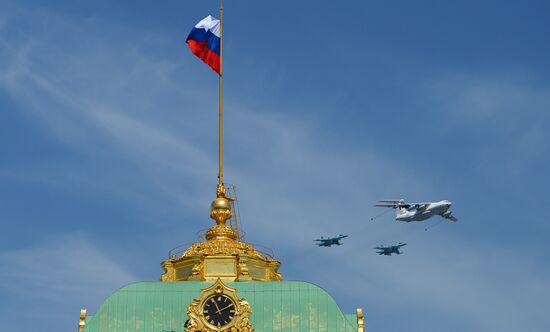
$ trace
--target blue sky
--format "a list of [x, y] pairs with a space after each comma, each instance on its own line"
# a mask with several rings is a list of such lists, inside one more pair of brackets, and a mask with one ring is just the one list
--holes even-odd
[[[346, 313], [363, 307], [369, 331], [550, 331], [550, 288], [548, 203], [550, 123], [550, 4], [545, 1], [350, 1], [226, 1], [224, 18], [225, 124], [225, 181], [237, 184], [243, 225], [249, 242], [271, 248], [281, 262], [285, 279], [312, 281], [331, 293]], [[81, 306], [95, 312], [103, 300], [117, 288], [129, 282], [158, 279], [162, 271], [159, 264], [172, 247], [197, 240], [197, 232], [211, 226], [207, 208], [214, 195], [217, 166], [217, 76], [189, 52], [183, 41], [193, 25], [209, 13], [217, 16], [217, 2], [150, 1], [1, 1], [0, 6], [0, 197], [0, 331], [58, 331], [75, 329]], [[389, 212], [372, 223], [370, 218], [382, 212], [371, 207], [375, 199], [400, 198], [418, 201], [450, 199], [459, 223], [443, 223], [425, 232], [426, 224], [397, 224]], [[406, 241], [405, 255], [387, 258], [373, 254], [374, 245]], [[312, 238], [349, 232], [344, 246], [329, 249], [313, 247]]]

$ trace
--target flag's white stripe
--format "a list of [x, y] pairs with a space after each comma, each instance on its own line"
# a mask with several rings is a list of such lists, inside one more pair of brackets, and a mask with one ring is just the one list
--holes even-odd
[[210, 30], [215, 36], [220, 37], [220, 21], [209, 15], [198, 23], [195, 27], [195, 28], [200, 29]]

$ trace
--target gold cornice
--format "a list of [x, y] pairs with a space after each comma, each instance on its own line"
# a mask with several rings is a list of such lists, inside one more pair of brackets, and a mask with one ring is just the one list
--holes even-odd
[[169, 259], [162, 262], [164, 273], [161, 277], [161, 281], [212, 281], [220, 278], [226, 281], [242, 281], [246, 280], [263, 281], [278, 281], [282, 280], [282, 276], [278, 271], [280, 266], [280, 262], [269, 257], [265, 257], [260, 254], [248, 244], [234, 241], [243, 247], [240, 248], [233, 246], [232, 249], [212, 247], [212, 242], [208, 241], [193, 245], [181, 257]]
[[194, 244], [183, 253], [181, 257], [188, 257], [198, 255], [245, 255], [262, 259], [263, 257], [254, 247], [244, 242], [237, 241], [226, 239], [215, 238], [215, 239], [208, 241], [197, 243]]

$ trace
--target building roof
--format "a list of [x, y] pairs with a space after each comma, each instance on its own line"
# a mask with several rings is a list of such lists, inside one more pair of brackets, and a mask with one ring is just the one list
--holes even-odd
[[[357, 332], [357, 322], [354, 315], [344, 315], [328, 292], [311, 283], [300, 281], [252, 282], [228, 282], [227, 285], [238, 289], [238, 296], [247, 300], [252, 309], [251, 322], [256, 332], [280, 331], [297, 332], [329, 331], [334, 332]], [[126, 285], [108, 297], [93, 316], [88, 316], [83, 332], [182, 332], [187, 318], [187, 308], [192, 301], [200, 296], [201, 289], [211, 286], [211, 282], [190, 281], [186, 282], [140, 282]]]

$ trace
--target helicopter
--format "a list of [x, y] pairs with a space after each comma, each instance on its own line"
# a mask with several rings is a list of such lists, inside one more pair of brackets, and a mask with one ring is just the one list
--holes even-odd
[[339, 246], [343, 244], [339, 242], [342, 240], [342, 239], [348, 237], [348, 235], [344, 235], [340, 234], [341, 235], [334, 237], [330, 238], [326, 238], [320, 237], [322, 238], [314, 240], [314, 241], [318, 241], [320, 243], [315, 243], [319, 246], [327, 247], [331, 247], [333, 245], [337, 245]]
[[395, 219], [399, 221], [409, 222], [416, 221], [423, 221], [437, 215], [452, 221], [458, 221], [458, 219], [451, 214], [453, 213], [449, 210], [452, 204], [449, 200], [443, 200], [436, 202], [408, 203], [404, 201], [404, 198], [399, 200], [380, 200], [373, 206], [378, 207], [383, 207], [394, 208], [396, 211], [396, 215]]
[[380, 245], [380, 246], [374, 248], [375, 250], [379, 250], [376, 252], [380, 255], [384, 255], [391, 256], [392, 254], [396, 254], [398, 255], [402, 254], [399, 249], [408, 244], [399, 242], [397, 245], [387, 246]]

